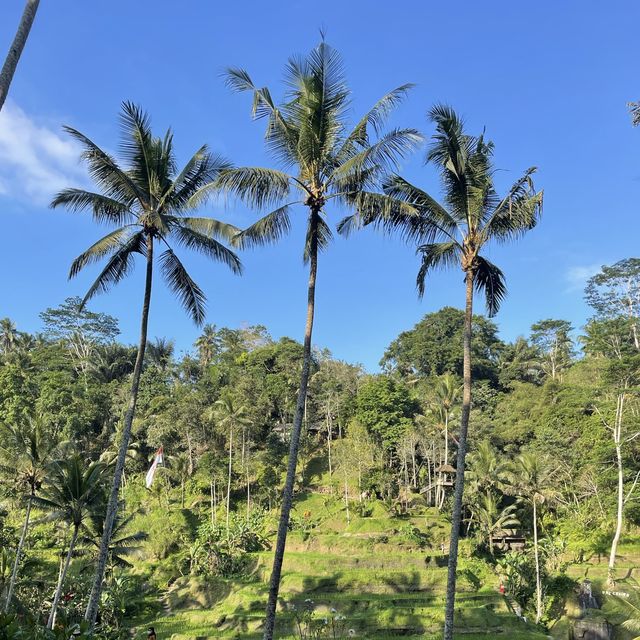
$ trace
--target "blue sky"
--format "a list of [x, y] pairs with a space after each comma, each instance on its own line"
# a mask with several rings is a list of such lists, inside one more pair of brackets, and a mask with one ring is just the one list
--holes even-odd
[[[230, 94], [219, 75], [226, 66], [242, 66], [279, 96], [284, 63], [291, 54], [305, 52], [316, 44], [322, 27], [330, 43], [342, 53], [353, 94], [354, 119], [387, 90], [406, 82], [418, 83], [408, 101], [396, 112], [392, 124], [417, 127], [431, 134], [425, 111], [435, 102], [448, 102], [465, 116], [471, 131], [485, 130], [495, 143], [500, 185], [508, 186], [529, 166], [538, 165], [537, 185], [546, 191], [542, 225], [514, 246], [490, 248], [490, 257], [508, 274], [509, 296], [496, 320], [506, 340], [527, 332], [532, 322], [547, 317], [567, 318], [579, 327], [588, 315], [581, 296], [584, 280], [600, 266], [637, 254], [640, 201], [640, 130], [632, 129], [625, 102], [640, 99], [637, 34], [640, 6], [637, 1], [596, 2], [592, 0], [526, 3], [509, 0], [445, 2], [417, 1], [234, 2], [149, 0], [96, 2], [43, 1], [0, 120], [0, 215], [3, 230], [0, 257], [0, 316], [11, 316], [22, 330], [39, 330], [38, 311], [85, 291], [95, 270], [69, 283], [66, 277], [69, 262], [103, 232], [85, 216], [49, 210], [46, 203], [57, 189], [86, 182], [75, 148], [60, 130], [64, 123], [77, 127], [108, 150], [117, 147], [117, 114], [122, 100], [134, 100], [150, 112], [157, 132], [172, 125], [181, 162], [204, 142], [238, 164], [266, 165], [262, 124], [250, 122], [248, 96]], [[423, 301], [416, 299], [414, 284], [417, 261], [410, 248], [366, 230], [348, 240], [338, 239], [320, 260], [315, 344], [331, 349], [335, 356], [375, 369], [386, 345], [400, 332], [443, 305], [462, 305], [462, 273], [434, 274]], [[240, 279], [194, 255], [184, 260], [209, 297], [208, 321], [220, 325], [266, 324], [273, 335], [300, 338], [304, 327], [306, 274], [301, 260], [301, 226], [281, 245], [242, 254], [246, 274]], [[166, 290], [159, 285], [153, 293], [150, 335], [175, 338], [178, 349], [188, 349], [199, 333]], [[119, 317], [124, 340], [137, 340], [143, 272], [139, 267], [130, 279], [91, 306]], [[23, 0], [8, 0], [0, 5], [0, 56], [6, 51], [23, 7]], [[438, 194], [436, 175], [422, 164], [423, 150], [404, 164], [404, 175]], [[203, 212], [243, 227], [256, 217], [247, 208], [209, 206]]]

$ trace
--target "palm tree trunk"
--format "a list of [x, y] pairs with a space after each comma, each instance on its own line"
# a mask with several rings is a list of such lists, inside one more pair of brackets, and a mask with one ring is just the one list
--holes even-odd
[[140, 338], [136, 360], [133, 373], [128, 407], [124, 419], [123, 430], [115, 468], [113, 481], [103, 527], [103, 533], [97, 563], [95, 577], [85, 615], [91, 629], [95, 624], [101, 594], [112, 531], [118, 507], [118, 497], [121, 480], [123, 474], [136, 406], [141, 374], [147, 341], [147, 332], [152, 286], [153, 264], [153, 237], [147, 236], [147, 259], [144, 297], [142, 311]]
[[293, 493], [302, 424], [306, 403], [307, 388], [311, 364], [311, 355], [312, 336], [315, 306], [315, 292], [318, 255], [317, 227], [318, 211], [312, 210], [310, 216], [309, 274], [307, 312], [301, 378], [290, 442], [289, 458], [281, 508], [273, 566], [270, 581], [269, 593], [263, 637], [264, 640], [272, 640], [274, 635], [277, 600], [278, 596], [290, 514], [293, 498]]
[[463, 346], [463, 397], [461, 415], [461, 423], [458, 446], [456, 476], [448, 564], [447, 595], [445, 613], [444, 640], [453, 640], [454, 628], [455, 595], [458, 548], [462, 515], [462, 507], [467, 436], [470, 415], [472, 387], [471, 370], [471, 348], [473, 301], [474, 273], [472, 269], [468, 269], [465, 274], [466, 294]]
[[247, 506], [247, 522], [250, 516], [251, 504], [250, 481], [248, 466], [247, 466], [245, 471], [246, 473], [246, 484]]
[[27, 0], [17, 31], [6, 58], [0, 73], [0, 112], [4, 104], [16, 69], [37, 12], [40, 0]]
[[617, 452], [618, 462], [618, 491], [617, 510], [616, 527], [611, 547], [608, 568], [608, 585], [612, 588], [615, 584], [615, 564], [617, 552], [617, 548], [620, 540], [623, 522], [623, 481], [621, 460], [621, 456], [618, 448]]
[[212, 528], [215, 524], [216, 520], [216, 511], [215, 500], [213, 492], [213, 479], [209, 484], [209, 488], [211, 492], [210, 494], [211, 500], [211, 524]]
[[79, 525], [74, 525], [74, 529], [65, 561], [62, 570], [59, 575], [59, 578], [47, 624], [47, 629], [51, 630], [54, 626], [58, 607], [64, 583], [68, 570], [75, 546], [79, 529]]
[[8, 613], [13, 595], [17, 578], [20, 561], [28, 530], [32, 505], [33, 492], [28, 498], [26, 514], [14, 561], [12, 572], [4, 606], [4, 612]]
[[233, 424], [230, 422], [229, 449], [228, 472], [228, 477], [226, 501], [226, 530], [227, 540], [229, 540], [230, 532], [230, 496], [232, 472], [232, 462], [233, 440]]
[[327, 436], [328, 463], [329, 476], [331, 479], [332, 473], [332, 464], [331, 449], [332, 431], [332, 427], [329, 412], [329, 408], [326, 416]]
[[[429, 506], [433, 506], [434, 503], [432, 499], [432, 488], [433, 480], [431, 471], [432, 467], [432, 461], [428, 457], [427, 462], [428, 484], [428, 502]], [[433, 461], [434, 466], [435, 464], [435, 460], [434, 447], [432, 442], [431, 450]]]
[[[616, 455], [618, 475], [617, 515], [615, 532], [612, 542], [608, 567], [608, 586], [612, 588], [615, 584], [615, 577], [614, 577], [617, 549], [621, 535], [623, 523], [624, 497], [623, 463], [620, 440], [620, 429], [618, 424], [619, 420], [616, 415], [616, 425], [614, 428], [614, 436], [616, 440]], [[618, 401], [618, 414], [622, 412], [620, 398]]]
[[348, 491], [347, 474], [346, 465], [343, 469], [344, 477], [344, 499], [346, 512], [347, 524], [350, 525], [350, 517], [349, 502]]
[[536, 570], [536, 624], [538, 624], [542, 616], [542, 600], [541, 585], [540, 568], [538, 543], [537, 520], [537, 512], [536, 499], [534, 494], [533, 501], [533, 521], [534, 543], [534, 551]]
[[445, 453], [444, 464], [448, 466], [449, 460], [449, 441], [448, 426], [449, 418], [448, 413], [445, 416], [445, 423], [444, 427], [445, 435]]

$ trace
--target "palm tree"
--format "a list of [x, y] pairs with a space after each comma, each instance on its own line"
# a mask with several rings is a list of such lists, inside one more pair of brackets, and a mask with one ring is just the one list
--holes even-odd
[[203, 326], [202, 334], [195, 341], [194, 345], [198, 351], [198, 356], [203, 367], [207, 367], [212, 361], [219, 349], [219, 339], [217, 336], [216, 326], [211, 324], [207, 324]]
[[465, 463], [472, 390], [471, 367], [471, 349], [474, 288], [484, 292], [489, 316], [495, 315], [506, 292], [504, 276], [499, 268], [480, 254], [490, 241], [504, 242], [518, 238], [537, 224], [542, 210], [542, 192], [535, 192], [532, 178], [536, 168], [529, 168], [501, 198], [494, 183], [493, 144], [485, 140], [484, 135], [472, 136], [465, 132], [462, 119], [449, 107], [438, 105], [431, 109], [430, 118], [437, 126], [426, 160], [439, 167], [444, 193], [443, 203], [396, 174], [386, 181], [383, 196], [367, 193], [360, 195], [357, 215], [344, 219], [339, 228], [344, 234], [361, 225], [373, 224], [389, 231], [396, 231], [409, 241], [417, 241], [422, 263], [417, 276], [418, 294], [423, 296], [426, 276], [436, 268], [459, 266], [465, 274], [466, 295], [463, 346], [463, 392], [451, 531], [444, 636], [444, 640], [453, 640], [453, 631], [457, 559], [462, 513]]
[[[435, 388], [435, 397], [430, 410], [437, 420], [438, 426], [442, 430], [444, 441], [444, 465], [449, 467], [449, 424], [454, 406], [457, 401], [461, 388], [453, 376], [446, 374], [438, 379]], [[442, 481], [442, 471], [440, 474], [440, 483], [439, 487], [441, 492], [438, 508], [442, 508], [445, 496]]]
[[426, 160], [439, 167], [444, 193], [444, 204], [398, 175], [387, 180], [384, 187], [385, 195], [363, 194], [358, 200], [358, 213], [342, 221], [339, 228], [345, 235], [358, 226], [372, 224], [389, 231], [397, 231], [408, 241], [417, 241], [422, 263], [417, 278], [418, 294], [423, 296], [426, 276], [435, 269], [458, 265], [464, 271], [466, 292], [463, 349], [464, 355], [462, 404], [451, 532], [445, 617], [444, 640], [452, 640], [456, 577], [464, 485], [464, 474], [471, 403], [471, 343], [474, 289], [484, 291], [489, 315], [495, 316], [506, 293], [504, 273], [480, 253], [490, 241], [505, 242], [519, 237], [537, 224], [542, 210], [542, 192], [535, 192], [532, 177], [536, 170], [532, 167], [500, 198], [494, 185], [493, 143], [485, 141], [484, 135], [474, 136], [465, 133], [462, 119], [449, 106], [437, 105], [428, 114], [437, 127]]
[[15, 349], [19, 336], [14, 322], [10, 320], [11, 319], [7, 317], [0, 319], [0, 352], [5, 356], [11, 353]]
[[34, 498], [41, 487], [50, 458], [56, 446], [56, 442], [50, 436], [38, 420], [33, 420], [24, 426], [14, 427], [3, 425], [5, 446], [0, 449], [6, 456], [6, 460], [12, 460], [11, 465], [0, 465], [0, 470], [17, 475], [20, 485], [26, 489], [26, 513], [14, 560], [4, 607], [5, 614], [9, 611], [16, 583], [23, 550], [29, 527]]
[[505, 535], [508, 529], [519, 525], [520, 521], [515, 514], [517, 507], [515, 504], [510, 505], [501, 508], [500, 501], [493, 492], [480, 495], [476, 503], [471, 508], [476, 527], [481, 536], [488, 541], [491, 555], [494, 556], [494, 538]]
[[209, 187], [235, 195], [256, 208], [276, 208], [242, 232], [236, 240], [239, 246], [254, 246], [277, 241], [290, 231], [290, 213], [294, 206], [301, 205], [306, 212], [307, 223], [303, 257], [309, 268], [303, 360], [290, 442], [289, 458], [270, 585], [264, 633], [265, 640], [273, 638], [277, 599], [289, 520], [311, 360], [311, 351], [318, 255], [331, 241], [332, 233], [326, 218], [326, 209], [330, 202], [351, 207], [362, 190], [375, 188], [387, 170], [395, 168], [399, 159], [421, 141], [419, 133], [412, 129], [395, 129], [372, 141], [371, 133], [380, 134], [386, 117], [407, 93], [411, 85], [404, 85], [386, 94], [349, 132], [346, 112], [350, 104], [350, 92], [344, 78], [341, 57], [323, 41], [306, 56], [291, 58], [286, 69], [286, 97], [280, 105], [275, 102], [269, 89], [257, 87], [244, 69], [230, 69], [227, 75], [227, 83], [233, 90], [252, 93], [253, 99], [252, 117], [267, 120], [266, 145], [281, 166], [281, 170], [253, 167], [237, 168], [222, 172], [219, 179]]
[[187, 479], [191, 474], [191, 463], [189, 455], [187, 452], [182, 452], [171, 458], [171, 469], [174, 475], [180, 483], [181, 493], [181, 508], [184, 509], [185, 505], [185, 486]]
[[542, 592], [538, 533], [538, 505], [550, 500], [555, 496], [554, 486], [557, 482], [552, 465], [545, 457], [530, 452], [526, 452], [519, 455], [515, 460], [510, 473], [509, 481], [511, 485], [511, 490], [517, 495], [528, 502], [532, 507], [532, 526], [534, 537], [534, 551], [536, 570], [536, 624], [538, 624], [542, 616]]
[[226, 394], [215, 402], [216, 409], [215, 409], [220, 425], [228, 427], [228, 473], [226, 503], [226, 531], [228, 540], [230, 533], [230, 498], [233, 464], [233, 446], [234, 428], [248, 424], [248, 420], [245, 407], [236, 403], [231, 395]]
[[468, 471], [467, 473], [470, 487], [474, 493], [487, 493], [496, 489], [501, 491], [504, 490], [509, 470], [508, 463], [501, 458], [488, 440], [482, 440], [475, 448], [473, 452], [468, 455]]
[[73, 556], [81, 527], [101, 500], [102, 496], [104, 475], [107, 468], [103, 463], [97, 462], [87, 464], [83, 455], [77, 454], [64, 460], [53, 463], [46, 487], [42, 490], [42, 495], [32, 498], [37, 506], [50, 512], [48, 519], [66, 522], [71, 528], [71, 537], [64, 562], [60, 572], [47, 625], [47, 629], [53, 629], [65, 579]]
[[6, 99], [12, 80], [37, 12], [40, 0], [27, 0], [21, 18], [17, 31], [6, 58], [0, 73], [0, 111], [1, 111]]
[[241, 265], [238, 257], [217, 239], [230, 239], [238, 231], [235, 227], [207, 218], [187, 216], [190, 198], [203, 186], [215, 178], [220, 170], [230, 165], [202, 146], [178, 173], [170, 130], [163, 138], [157, 138], [152, 133], [148, 116], [138, 107], [128, 102], [123, 104], [121, 119], [123, 136], [120, 153], [128, 168], [121, 168], [117, 161], [80, 132], [68, 126], [65, 130], [84, 147], [83, 157], [100, 192], [92, 192], [81, 189], [65, 189], [54, 198], [52, 207], [66, 206], [73, 211], [91, 210], [95, 222], [116, 225], [116, 229], [99, 240], [77, 258], [71, 265], [70, 277], [74, 277], [85, 267], [108, 256], [106, 265], [86, 294], [83, 303], [121, 281], [132, 269], [135, 255], [139, 254], [145, 259], [146, 271], [139, 344], [132, 379], [131, 388], [105, 521], [103, 540], [97, 563], [95, 579], [85, 616], [92, 627], [96, 618], [112, 529], [117, 509], [118, 497], [136, 404], [147, 339], [147, 332], [154, 266], [154, 252], [159, 245], [164, 248], [159, 257], [159, 266], [165, 280], [198, 326], [203, 323], [205, 312], [205, 295], [188, 273], [174, 251], [171, 243], [197, 251], [228, 266], [235, 273], [240, 273]]
[[169, 340], [165, 338], [155, 338], [154, 340], [147, 343], [146, 352], [148, 362], [157, 368], [162, 371], [166, 371], [170, 363], [174, 353], [175, 348], [175, 344], [173, 340]]
[[[145, 532], [130, 532], [131, 524], [138, 514], [134, 512], [128, 515], [123, 515], [124, 503], [120, 501], [117, 514], [112, 531], [109, 553], [109, 573], [113, 571], [113, 567], [126, 567], [131, 568], [132, 566], [124, 556], [130, 555], [140, 549], [139, 542], [146, 540], [148, 536]], [[90, 516], [85, 528], [85, 534], [81, 537], [80, 541], [91, 549], [99, 552], [104, 526], [104, 510], [97, 509]]]

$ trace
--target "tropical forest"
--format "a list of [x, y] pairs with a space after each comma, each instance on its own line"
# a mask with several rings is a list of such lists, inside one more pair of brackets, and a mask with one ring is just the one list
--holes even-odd
[[[0, 640], [390, 639], [629, 640], [640, 637], [640, 262], [637, 233], [640, 133], [639, 83], [629, 70], [639, 9], [631, 2], [577, 4], [576, 25], [600, 36], [588, 42], [553, 40], [553, 55], [538, 53], [557, 84], [537, 84], [538, 62], [511, 59], [501, 45], [529, 47], [528, 10], [505, 2], [438, 7], [416, 2], [329, 4], [323, 10], [288, 1], [217, 8], [210, 4], [115, 0], [94, 8], [65, 0], [9, 0], [0, 9], [0, 45], [7, 53], [0, 75], [0, 196], [3, 236], [0, 324]], [[538, 10], [567, 30], [570, 15], [544, 1]], [[599, 86], [563, 75], [567, 69], [604, 78]], [[444, 32], [432, 35], [422, 30], [437, 17]], [[616, 123], [600, 131], [593, 112]], [[602, 64], [589, 59], [592, 44]]]

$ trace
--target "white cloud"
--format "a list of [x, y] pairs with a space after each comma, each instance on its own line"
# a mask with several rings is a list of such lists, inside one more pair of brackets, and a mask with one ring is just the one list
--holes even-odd
[[583, 290], [589, 278], [590, 278], [596, 274], [601, 270], [601, 263], [596, 263], [589, 265], [578, 265], [569, 267], [565, 274], [565, 279], [567, 283], [567, 291], [574, 291]]
[[65, 187], [82, 185], [86, 179], [78, 161], [80, 151], [76, 143], [59, 132], [38, 122], [13, 103], [7, 102], [0, 113], [0, 195], [41, 205], [46, 205], [57, 191]]

